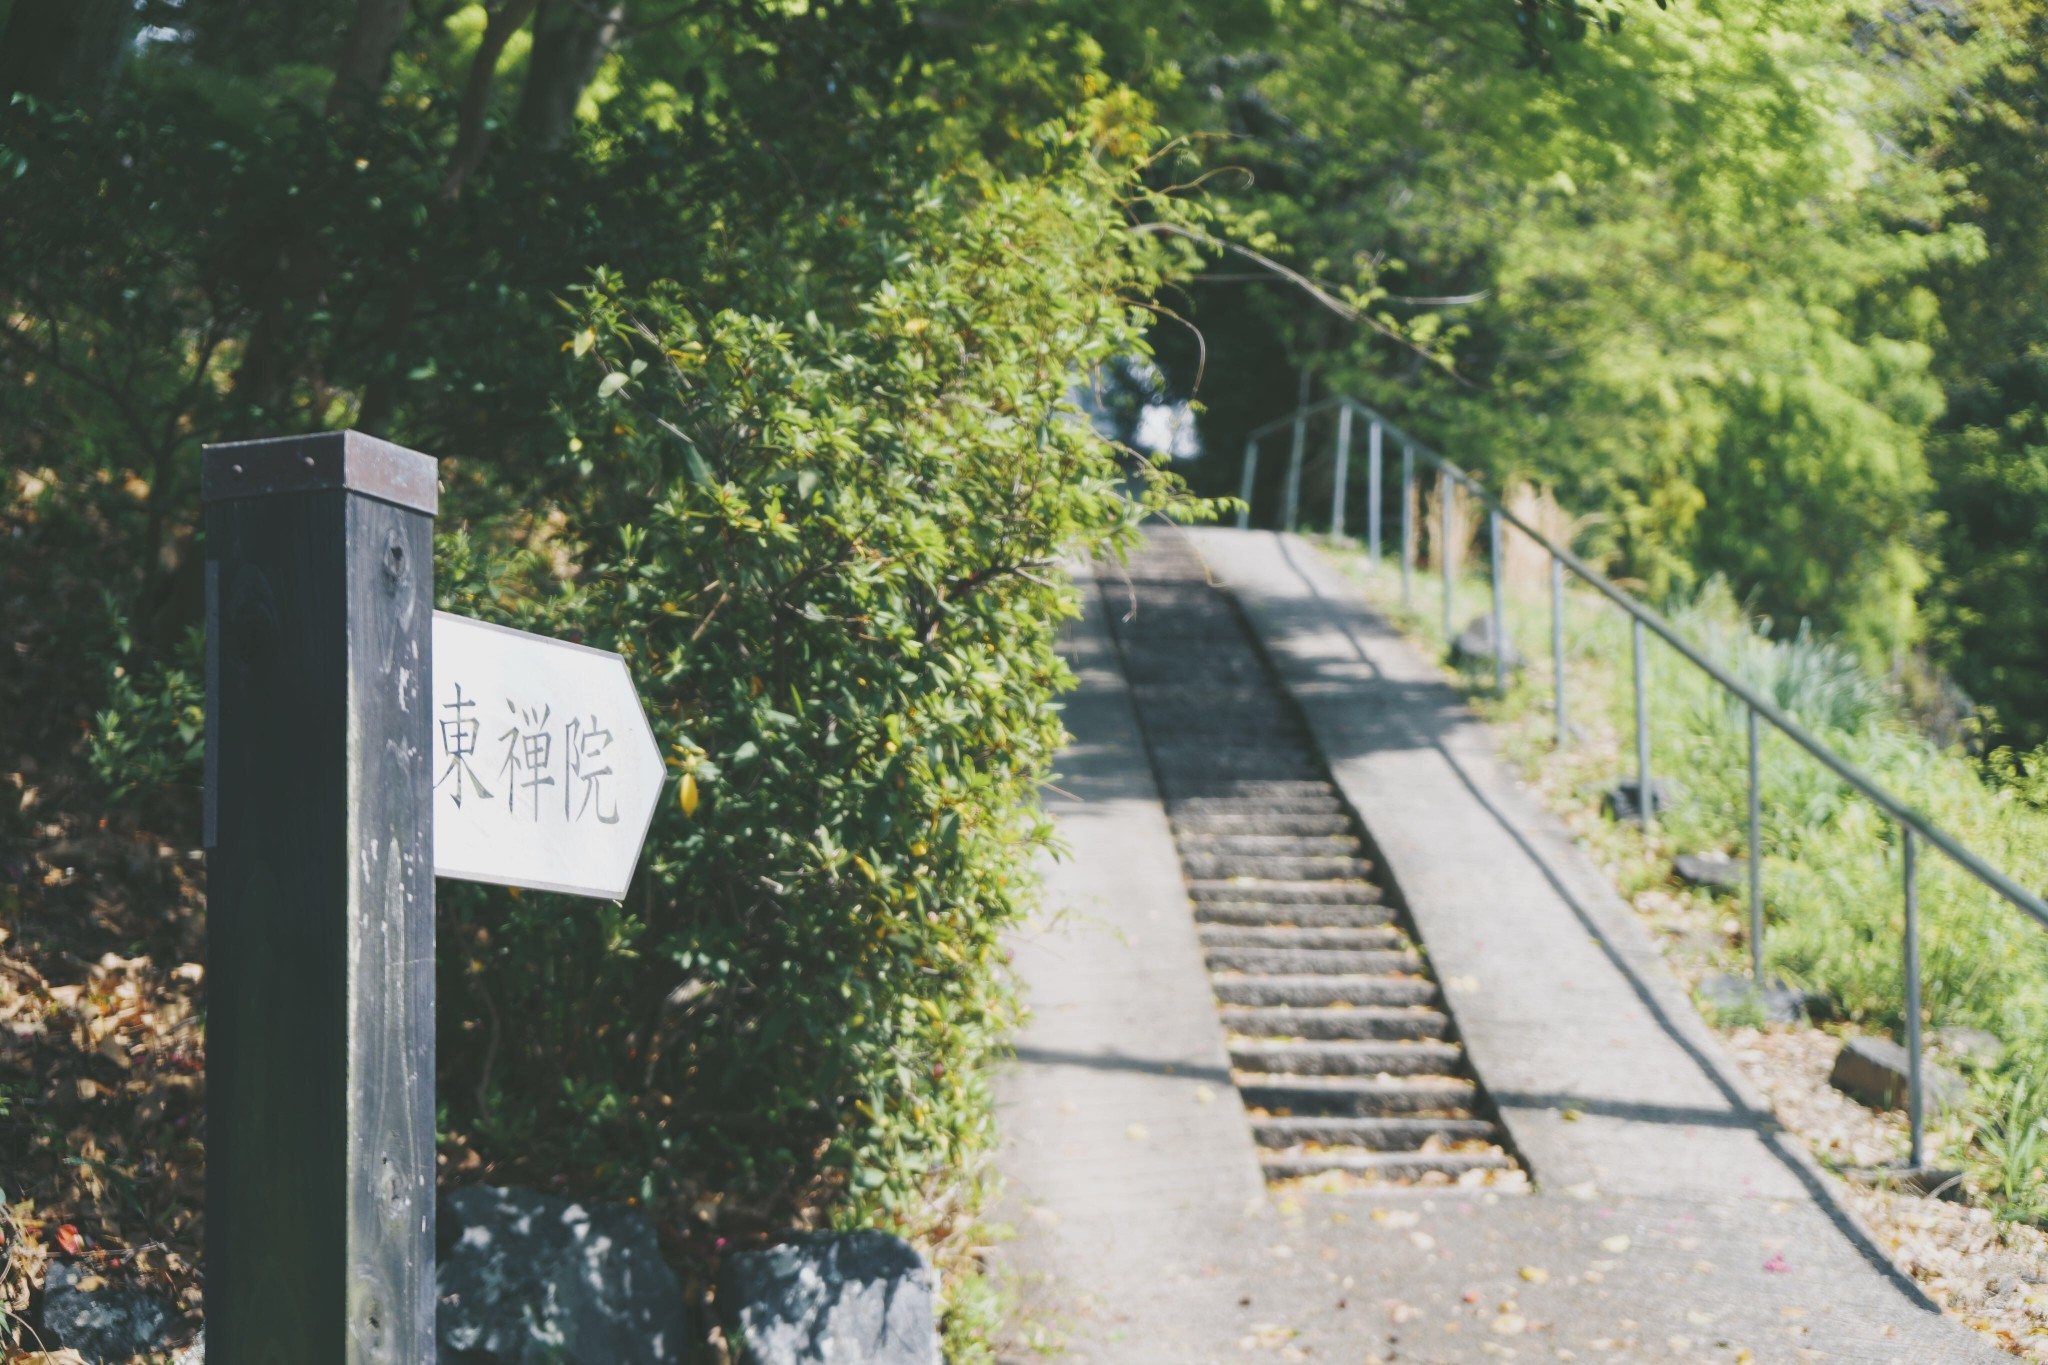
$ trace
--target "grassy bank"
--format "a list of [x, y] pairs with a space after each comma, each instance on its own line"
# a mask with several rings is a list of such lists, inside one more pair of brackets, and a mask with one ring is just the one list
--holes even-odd
[[[1676, 854], [1719, 850], [1745, 857], [1747, 781], [1745, 707], [1654, 637], [1648, 648], [1654, 773], [1678, 781], [1679, 798], [1649, 835], [1599, 814], [1603, 790], [1635, 769], [1629, 621], [1589, 588], [1566, 592], [1563, 667], [1572, 736], [1562, 749], [1553, 735], [1550, 595], [1539, 573], [1522, 573], [1505, 598], [1508, 635], [1531, 660], [1503, 697], [1493, 697], [1491, 669], [1459, 679], [1477, 710], [1495, 725], [1505, 755], [1572, 826], [1621, 889], [1652, 921], [1686, 979], [1748, 970], [1748, 914], [1743, 900], [1680, 887], [1670, 869]], [[2040, 1223], [2048, 1213], [2048, 1101], [2038, 1080], [2048, 1056], [2048, 932], [1930, 849], [1920, 859], [1925, 1025], [1986, 1030], [2005, 1044], [2003, 1060], [1985, 1066], [1942, 1055], [1970, 1079], [1969, 1105], [1930, 1126], [1930, 1157], [1966, 1170], [1972, 1193], [2005, 1217]], [[1900, 1036], [1904, 1025], [1902, 856], [1897, 826], [1767, 724], [1760, 755], [1766, 972], [1826, 996], [1832, 1028]], [[1967, 754], [1939, 748], [1913, 727], [1899, 698], [1840, 647], [1801, 631], [1775, 640], [1723, 590], [1712, 587], [1667, 613], [1683, 635], [1889, 789], [2023, 884], [2037, 883], [2048, 864], [2048, 812]], [[1418, 571], [1405, 608], [1397, 563], [1374, 566], [1354, 545], [1330, 546], [1367, 594], [1423, 646], [1443, 655], [1441, 578]], [[1467, 576], [1454, 583], [1451, 621], [1458, 630], [1489, 608], [1486, 580]]]

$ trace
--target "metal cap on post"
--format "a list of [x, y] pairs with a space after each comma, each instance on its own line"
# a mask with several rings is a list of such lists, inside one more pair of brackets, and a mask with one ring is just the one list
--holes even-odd
[[202, 471], [207, 512], [208, 1176], [205, 1262], [209, 1359], [216, 1365], [426, 1365], [434, 1359], [434, 1028], [430, 689], [435, 461], [362, 433], [342, 432], [209, 446]]

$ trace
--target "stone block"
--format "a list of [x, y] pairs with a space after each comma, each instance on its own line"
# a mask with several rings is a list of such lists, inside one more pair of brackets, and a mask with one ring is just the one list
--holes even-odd
[[1734, 858], [1721, 851], [1680, 855], [1673, 861], [1674, 874], [1680, 882], [1695, 888], [1721, 893], [1741, 893], [1746, 887], [1748, 868], [1747, 860]]
[[1766, 1023], [1795, 1023], [1825, 1013], [1825, 1001], [1776, 979], [1768, 980], [1760, 991], [1746, 975], [1717, 974], [1701, 980], [1697, 993], [1702, 1005], [1718, 1015], [1741, 1015], [1753, 1009]]
[[471, 1186], [451, 1191], [441, 1202], [437, 1234], [441, 1247], [437, 1328], [443, 1365], [670, 1365], [692, 1359], [683, 1295], [674, 1275], [661, 1256], [655, 1229], [643, 1215], [627, 1209], [576, 1203], [529, 1190]]
[[[1603, 792], [1602, 805], [1604, 813], [1615, 822], [1641, 822], [1641, 806], [1638, 778], [1622, 778]], [[1654, 813], [1663, 814], [1672, 809], [1683, 796], [1683, 789], [1675, 782], [1667, 778], [1652, 776], [1650, 787]]]
[[[1832, 1067], [1829, 1084], [1872, 1108], [1899, 1109], [1907, 1105], [1909, 1058], [1904, 1048], [1886, 1038], [1856, 1037], [1845, 1041]], [[1967, 1087], [1958, 1075], [1923, 1057], [1922, 1076], [1929, 1109], [1955, 1109], [1967, 1099]]]
[[940, 1365], [935, 1276], [918, 1251], [904, 1240], [875, 1230], [842, 1234], [809, 1234], [777, 1247], [727, 1255], [718, 1280], [719, 1313], [737, 1365]]
[[137, 1355], [163, 1348], [173, 1325], [172, 1309], [165, 1300], [142, 1290], [105, 1288], [94, 1284], [95, 1276], [77, 1265], [58, 1263], [48, 1267], [40, 1313], [40, 1340], [49, 1351], [74, 1350], [92, 1365], [123, 1365]]
[[[1450, 653], [1453, 666], [1491, 669], [1494, 665], [1496, 651], [1491, 613], [1483, 613], [1471, 621], [1453, 640]], [[1520, 670], [1526, 666], [1526, 660], [1510, 638], [1506, 641], [1504, 659], [1507, 669]]]

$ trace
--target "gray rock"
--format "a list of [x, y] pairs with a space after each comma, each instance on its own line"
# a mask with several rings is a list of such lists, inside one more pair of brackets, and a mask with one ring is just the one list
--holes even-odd
[[1964, 1027], [1943, 1027], [1932, 1030], [1928, 1037], [1931, 1043], [1957, 1061], [1982, 1069], [1996, 1068], [2005, 1057], [2005, 1045], [1996, 1035], [1984, 1030]]
[[1799, 1023], [1812, 1015], [1824, 1013], [1813, 995], [1775, 979], [1768, 981], [1759, 991], [1747, 976], [1717, 973], [1702, 980], [1697, 992], [1701, 1003], [1716, 1014], [1735, 1015], [1754, 1010], [1766, 1023]]
[[1967, 1203], [1967, 1193], [1964, 1187], [1964, 1171], [1927, 1165], [1913, 1167], [1900, 1165], [1885, 1167], [1850, 1167], [1842, 1172], [1847, 1178], [1865, 1185], [1900, 1191], [1922, 1197], [1932, 1197], [1955, 1203]]
[[[1844, 1043], [1832, 1067], [1829, 1084], [1865, 1104], [1880, 1109], [1904, 1108], [1908, 1097], [1908, 1055], [1905, 1049], [1886, 1038], [1854, 1037]], [[1929, 1108], [1953, 1109], [1961, 1106], [1967, 1097], [1967, 1087], [1959, 1076], [1931, 1061], [1923, 1058], [1922, 1077]]]
[[719, 1278], [717, 1296], [726, 1336], [738, 1365], [939, 1365], [935, 1276], [916, 1249], [901, 1239], [874, 1230], [844, 1234], [810, 1234], [778, 1247], [726, 1256]]
[[205, 1341], [203, 1328], [198, 1337], [193, 1343], [177, 1353], [173, 1358], [171, 1365], [205, 1365]]
[[1736, 892], [1745, 888], [1748, 869], [1747, 860], [1734, 858], [1720, 851], [1694, 854], [1683, 854], [1674, 859], [1674, 873], [1681, 882], [1696, 888], [1719, 892]]
[[449, 1192], [440, 1205], [437, 1331], [444, 1365], [666, 1365], [691, 1358], [684, 1299], [674, 1275], [661, 1257], [655, 1229], [644, 1216], [623, 1208], [582, 1205], [528, 1190], [472, 1186]]
[[[1454, 666], [1493, 668], [1496, 652], [1493, 635], [1493, 623], [1490, 613], [1483, 613], [1471, 621], [1454, 639], [1451, 646], [1451, 659]], [[1526, 666], [1526, 660], [1510, 638], [1506, 640], [1504, 661], [1509, 670], [1520, 670]]]
[[79, 1287], [89, 1273], [69, 1264], [52, 1264], [47, 1273], [40, 1315], [41, 1341], [48, 1350], [72, 1349], [96, 1365], [125, 1365], [133, 1356], [162, 1348], [168, 1338], [174, 1315], [167, 1301], [141, 1290]]
[[[1617, 822], [1640, 822], [1641, 814], [1638, 779], [1631, 777], [1616, 782], [1603, 793], [1602, 808], [1608, 817]], [[1650, 788], [1655, 813], [1662, 814], [1672, 809], [1683, 796], [1683, 789], [1675, 782], [1667, 778], [1652, 776]]]

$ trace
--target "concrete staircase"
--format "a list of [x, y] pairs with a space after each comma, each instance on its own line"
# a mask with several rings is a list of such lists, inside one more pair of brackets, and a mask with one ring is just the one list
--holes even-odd
[[1097, 578], [1179, 851], [1228, 1043], [1229, 1056], [1269, 1181], [1342, 1173], [1368, 1182], [1446, 1183], [1512, 1167], [1413, 933], [1388, 896], [1359, 827], [1229, 596], [1212, 585], [1182, 535], [1162, 529], [1132, 561], [1127, 581], [1105, 572]]

